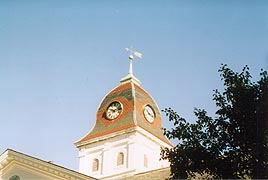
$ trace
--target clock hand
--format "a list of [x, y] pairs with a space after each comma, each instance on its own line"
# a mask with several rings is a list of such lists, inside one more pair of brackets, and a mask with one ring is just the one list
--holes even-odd
[[148, 114], [151, 116], [153, 116], [153, 112], [152, 114], [151, 111], [148, 110]]

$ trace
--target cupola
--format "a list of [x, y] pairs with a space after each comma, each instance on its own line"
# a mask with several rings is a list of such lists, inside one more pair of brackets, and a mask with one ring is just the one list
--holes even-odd
[[[97, 110], [94, 128], [88, 132], [85, 136], [75, 143], [76, 147], [79, 148], [79, 152], [80, 164], [79, 171], [88, 175], [98, 178], [103, 178], [118, 177], [129, 174], [133, 174], [162, 167], [167, 166], [167, 162], [159, 161], [160, 157], [160, 147], [172, 147], [172, 145], [167, 138], [163, 135], [162, 126], [162, 120], [159, 108], [158, 107], [152, 96], [141, 87], [141, 82], [133, 75], [132, 68], [133, 55], [138, 52], [131, 52], [129, 57], [130, 63], [129, 71], [128, 75], [120, 80], [120, 84], [109, 92], [102, 100]], [[117, 160], [113, 158], [118, 156]]]

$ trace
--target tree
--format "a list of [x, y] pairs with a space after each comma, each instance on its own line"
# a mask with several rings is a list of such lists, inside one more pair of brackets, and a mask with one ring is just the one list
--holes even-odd
[[198, 175], [207, 176], [207, 178], [257, 178], [268, 179], [268, 77], [266, 71], [261, 70], [260, 79], [256, 82], [252, 82], [252, 78], [250, 74], [248, 66], [244, 67], [241, 73], [235, 72], [226, 65], [222, 65], [219, 70], [220, 76], [225, 88], [222, 93], [218, 89], [214, 90], [213, 99], [215, 102], [217, 109], [215, 113], [215, 118], [210, 117], [204, 109], [195, 109], [194, 113], [197, 118], [196, 123], [189, 123], [170, 108], [163, 110], [169, 120], [174, 123], [174, 128], [170, 129], [164, 129], [164, 134], [170, 139], [177, 139], [179, 143], [171, 149], [165, 148], [161, 149], [161, 155], [162, 159], [168, 159], [171, 167], [171, 178], [182, 178], [184, 179]]

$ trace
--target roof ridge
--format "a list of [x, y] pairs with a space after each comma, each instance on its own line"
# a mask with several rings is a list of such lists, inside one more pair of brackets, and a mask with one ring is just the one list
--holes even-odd
[[156, 169], [155, 169], [148, 171], [141, 172], [134, 175], [140, 175], [154, 172], [158, 171], [162, 171], [168, 169], [170, 169], [170, 167], [164, 167]]
[[134, 83], [131, 83], [131, 87], [133, 100], [133, 120], [135, 125], [137, 126], [138, 125], [137, 121], [136, 108], [136, 94], [135, 87]]

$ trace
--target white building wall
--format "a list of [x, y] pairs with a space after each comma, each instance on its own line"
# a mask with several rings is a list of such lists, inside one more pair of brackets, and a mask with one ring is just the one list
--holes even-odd
[[[120, 176], [124, 176], [134, 174], [141, 172], [160, 168], [168, 165], [169, 164], [163, 166], [163, 162], [159, 162], [160, 156], [160, 148], [162, 141], [158, 139], [151, 139], [145, 135], [137, 131], [133, 131], [130, 133], [122, 133], [117, 135], [113, 133], [113, 137], [95, 141], [83, 147], [80, 147], [79, 153], [80, 163], [79, 168], [79, 172], [80, 172], [93, 177], [98, 178], [110, 179], [117, 178]], [[92, 166], [94, 158], [98, 158], [100, 163], [99, 166], [99, 171], [95, 172], [92, 172]], [[124, 155], [124, 164], [119, 166], [117, 164], [117, 156], [121, 151]], [[148, 161], [148, 167], [144, 167], [144, 155], [147, 155]], [[147, 136], [150, 136], [149, 132]]]
[[[138, 162], [136, 166], [137, 171], [141, 172], [142, 171], [146, 171], [160, 168], [169, 166], [169, 163], [166, 161], [159, 161], [160, 157], [160, 150], [161, 146], [160, 144], [160, 140], [158, 140], [159, 142], [152, 140], [140, 133], [137, 133], [136, 135], [136, 139], [137, 139], [136, 143], [139, 148], [136, 150], [135, 154], [136, 154], [140, 157], [136, 159]], [[148, 160], [148, 166], [146, 167], [144, 167], [144, 155], [146, 155]]]

